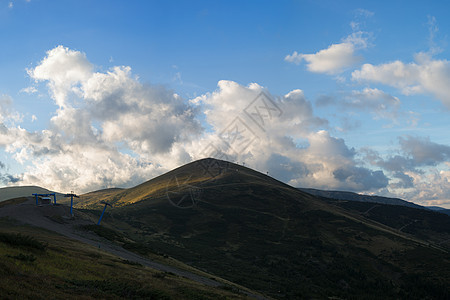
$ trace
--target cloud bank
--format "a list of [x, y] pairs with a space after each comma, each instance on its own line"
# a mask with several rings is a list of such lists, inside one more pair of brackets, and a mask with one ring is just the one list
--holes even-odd
[[[56, 108], [47, 128], [39, 131], [28, 131], [20, 127], [22, 116], [13, 110], [13, 98], [6, 96], [0, 97], [0, 147], [24, 167], [25, 171], [17, 175], [7, 174], [4, 162], [0, 164], [0, 180], [5, 184], [38, 185], [64, 192], [73, 190], [79, 193], [110, 187], [127, 187], [136, 185], [190, 161], [210, 156], [242, 163], [294, 186], [308, 187], [402, 196], [408, 199], [427, 199], [435, 204], [450, 197], [448, 168], [436, 169], [450, 161], [450, 148], [421, 137], [403, 136], [398, 139], [398, 154], [387, 156], [370, 149], [356, 149], [348, 145], [343, 138], [334, 137], [328, 121], [314, 114], [313, 105], [299, 88], [282, 95], [272, 95], [268, 89], [256, 83], [245, 85], [225, 80], [219, 81], [215, 90], [192, 99], [185, 99], [166, 87], [142, 83], [129, 66], [116, 66], [101, 73], [83, 52], [59, 46], [47, 52], [45, 57], [34, 67], [26, 70], [34, 83], [28, 90], [33, 91], [46, 89]], [[396, 116], [400, 100], [376, 88], [367, 87], [333, 98], [322, 99], [321, 105], [336, 105], [349, 109], [371, 111], [376, 118], [391, 118]]]
[[[33, 68], [26, 70], [35, 83], [29, 90], [36, 90], [43, 83], [57, 107], [47, 129], [35, 132], [29, 132], [11, 123], [6, 124], [6, 117], [2, 117], [1, 137], [2, 145], [19, 163], [27, 165], [27, 170], [16, 179], [21, 184], [36, 184], [59, 190], [76, 190], [83, 192], [101, 188], [138, 184], [184, 163], [207, 156], [221, 154], [232, 160], [244, 162], [252, 167], [277, 177], [291, 184], [327, 188], [342, 188], [354, 190], [370, 190], [385, 187], [388, 182], [382, 171], [372, 171], [358, 164], [355, 150], [348, 147], [342, 139], [332, 137], [328, 131], [328, 122], [314, 115], [311, 103], [306, 98], [301, 90], [295, 90], [276, 98], [265, 88], [255, 83], [245, 86], [232, 81], [220, 81], [216, 90], [193, 99], [185, 99], [164, 87], [141, 83], [128, 66], [116, 66], [105, 72], [98, 72], [84, 53], [59, 46], [47, 52], [46, 56]], [[1, 103], [2, 115], [14, 118], [7, 97]], [[202, 125], [199, 120], [203, 114], [205, 121]]]

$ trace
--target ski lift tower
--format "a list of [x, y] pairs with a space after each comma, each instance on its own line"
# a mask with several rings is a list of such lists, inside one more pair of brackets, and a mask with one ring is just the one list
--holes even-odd
[[70, 195], [69, 193], [63, 196], [66, 197], [71, 197], [71, 200], [70, 213], [73, 218], [73, 199], [74, 197], [79, 198], [79, 196], [78, 196], [71, 191]]
[[98, 225], [100, 225], [100, 223], [102, 219], [105, 212], [107, 206], [111, 206], [112, 208], [112, 205], [105, 201], [101, 201], [100, 203], [105, 204], [104, 208], [97, 224]]

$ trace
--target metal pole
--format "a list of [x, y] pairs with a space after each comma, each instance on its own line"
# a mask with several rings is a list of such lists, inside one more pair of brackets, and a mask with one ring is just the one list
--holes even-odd
[[53, 193], [54, 199], [54, 205], [56, 205], [56, 195], [57, 194]]
[[107, 206], [107, 204], [105, 204], [104, 208], [97, 224], [97, 225], [101, 225], [100, 224], [101, 221]]
[[73, 193], [71, 196], [71, 202], [70, 213], [72, 217], [73, 215], [72, 209], [73, 205]]

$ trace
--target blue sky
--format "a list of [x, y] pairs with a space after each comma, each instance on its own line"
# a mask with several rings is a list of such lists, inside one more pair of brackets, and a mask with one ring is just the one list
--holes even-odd
[[[448, 4], [443, 1], [89, 1], [0, 0], [0, 160], [0, 186], [35, 184], [62, 192], [73, 190], [79, 193], [112, 186], [128, 187], [142, 182], [184, 163], [206, 156], [225, 158], [242, 163], [296, 186], [343, 190], [399, 197], [421, 204], [450, 207], [450, 138], [449, 134], [450, 82]], [[244, 128], [237, 140], [243, 141], [238, 148], [229, 128]], [[265, 109], [266, 113], [260, 116], [264, 123], [258, 124], [252, 116]]]

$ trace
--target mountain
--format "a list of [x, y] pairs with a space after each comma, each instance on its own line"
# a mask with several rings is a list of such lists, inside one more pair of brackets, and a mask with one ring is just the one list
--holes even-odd
[[426, 207], [418, 205], [414, 203], [410, 202], [397, 198], [393, 198], [377, 196], [357, 194], [358, 193], [343, 191], [335, 191], [321, 190], [309, 188], [299, 188], [299, 189], [312, 195], [340, 200], [348, 200], [353, 201], [368, 202], [385, 204], [394, 205], [398, 205], [416, 208], [422, 209], [426, 209]]
[[135, 242], [133, 250], [145, 255], [152, 253], [164, 253], [190, 265], [275, 298], [357, 298], [373, 299], [402, 298], [415, 299], [450, 298], [450, 217], [443, 214], [416, 208], [384, 204], [334, 200], [312, 195], [248, 168], [224, 161], [212, 159], [204, 159], [183, 166], [131, 189], [102, 191], [89, 195], [85, 204], [83, 194], [77, 205], [86, 208], [97, 208], [94, 195], [115, 205], [105, 214], [104, 223], [121, 238], [112, 237], [112, 241], [119, 242], [126, 238]]
[[450, 216], [450, 209], [446, 209], [441, 207], [433, 206], [427, 206], [426, 208], [431, 210], [446, 214]]
[[380, 203], [382, 204], [397, 205], [427, 210], [431, 210], [445, 214], [450, 216], [450, 209], [446, 209], [441, 207], [433, 206], [423, 206], [407, 201], [397, 198], [357, 194], [358, 193], [343, 191], [337, 191], [321, 190], [309, 188], [298, 188], [301, 190], [308, 193], [316, 196], [339, 200], [346, 200], [362, 202]]
[[[33, 193], [42, 194], [55, 193], [46, 189], [41, 187], [35, 186], [19, 186], [17, 187], [10, 187], [0, 188], [0, 202], [3, 201], [15, 198], [32, 196]], [[57, 193], [57, 200], [61, 199], [63, 198], [63, 194]]]

